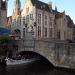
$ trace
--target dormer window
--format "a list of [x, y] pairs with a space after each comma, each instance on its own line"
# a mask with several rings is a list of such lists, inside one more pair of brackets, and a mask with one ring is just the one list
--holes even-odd
[[45, 5], [43, 5], [42, 4], [41, 9], [44, 9], [45, 7]]
[[45, 5], [43, 5], [43, 8], [45, 8]]

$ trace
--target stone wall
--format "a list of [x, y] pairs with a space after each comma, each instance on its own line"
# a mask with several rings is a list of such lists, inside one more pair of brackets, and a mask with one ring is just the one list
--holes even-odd
[[63, 67], [63, 66], [69, 68], [75, 68], [75, 64], [74, 66], [75, 60], [75, 44], [74, 43], [60, 42], [56, 41], [58, 42], [48, 41], [37, 41], [35, 44], [35, 48], [36, 52], [37, 52], [41, 54], [46, 57], [49, 61], [53, 63], [53, 64], [58, 66], [59, 65]]
[[75, 61], [75, 43], [69, 43], [65, 41], [59, 41], [51, 40], [51, 41], [47, 39], [47, 40], [42, 39], [40, 40], [41, 39], [37, 40], [33, 39], [34, 40], [24, 40], [25, 43], [22, 43], [22, 50], [24, 50], [29, 51], [27, 50], [32, 51], [33, 51], [40, 54], [46, 58], [56, 66], [59, 66], [69, 68], [75, 68], [75, 63], [74, 65]]

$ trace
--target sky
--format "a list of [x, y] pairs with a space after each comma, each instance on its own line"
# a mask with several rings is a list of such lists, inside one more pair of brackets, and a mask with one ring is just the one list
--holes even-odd
[[[60, 13], [61, 12], [65, 11], [66, 14], [70, 16], [74, 23], [75, 23], [75, 0], [39, 0], [46, 3], [47, 3], [51, 1], [52, 2], [52, 6], [54, 10], [55, 9], [55, 5]], [[14, 4], [15, 0], [8, 0], [8, 14], [6, 15], [11, 16], [14, 8]], [[21, 2], [21, 10], [23, 8], [26, 0], [20, 0]]]

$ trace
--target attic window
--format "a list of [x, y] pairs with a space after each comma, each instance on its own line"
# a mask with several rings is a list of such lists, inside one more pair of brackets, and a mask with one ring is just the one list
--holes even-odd
[[45, 8], [45, 5], [43, 5], [43, 8]]
[[41, 8], [45, 8], [45, 5], [42, 5]]

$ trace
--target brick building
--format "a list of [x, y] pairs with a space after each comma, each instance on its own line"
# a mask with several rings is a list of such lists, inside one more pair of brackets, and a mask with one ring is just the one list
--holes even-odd
[[22, 38], [24, 38], [26, 30], [29, 32], [33, 31], [34, 32], [33, 35], [37, 38], [46, 38], [60, 40], [65, 40], [70, 39], [68, 40], [73, 40], [73, 28], [74, 24], [73, 22], [69, 16], [64, 13], [66, 12], [58, 12], [56, 7], [54, 11], [52, 8], [52, 2], [47, 3], [49, 4], [40, 1], [38, 0], [26, 0], [26, 2], [23, 9], [21, 11], [20, 7], [21, 9], [21, 4], [19, 0], [16, 0], [15, 3], [15, 7], [13, 12], [12, 19], [11, 27], [12, 31], [16, 30], [17, 28], [20, 32], [21, 39]]
[[0, 27], [5, 27], [6, 29], [7, 23], [7, 0], [3, 1], [5, 0], [0, 0]]

